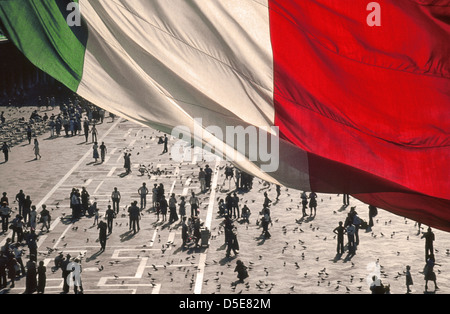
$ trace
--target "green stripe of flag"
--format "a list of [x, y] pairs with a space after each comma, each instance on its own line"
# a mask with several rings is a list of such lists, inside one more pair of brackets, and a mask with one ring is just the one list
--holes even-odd
[[61, 2], [68, 3], [69, 1], [60, 1], [59, 5], [53, 0], [26, 0], [0, 1], [0, 18], [7, 36], [24, 54], [33, 64], [67, 86], [71, 90], [76, 91], [82, 77], [86, 42], [87, 41], [79, 38], [87, 38], [87, 33], [80, 37], [79, 32], [84, 32], [86, 28], [78, 26], [77, 32], [72, 31], [67, 23], [66, 16], [70, 11], [64, 12], [66, 7], [61, 7]]

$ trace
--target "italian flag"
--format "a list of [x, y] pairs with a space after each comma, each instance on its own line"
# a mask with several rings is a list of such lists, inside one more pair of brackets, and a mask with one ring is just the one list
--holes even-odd
[[[222, 140], [206, 127], [217, 126], [224, 131], [227, 126], [255, 126], [259, 129], [280, 128], [274, 135], [279, 139], [279, 166], [275, 172], [261, 171], [261, 161], [250, 160], [247, 151], [225, 144], [223, 151], [244, 156], [234, 163], [242, 169], [268, 181], [297, 189], [328, 193], [348, 193], [364, 202], [440, 229], [450, 231], [450, 1], [446, 0], [379, 0], [377, 13], [363, 0], [80, 0], [81, 25], [68, 26], [72, 11], [66, 8], [70, 1], [30, 0], [0, 1], [0, 20], [8, 38], [37, 66], [89, 101], [113, 113], [169, 133], [176, 126], [184, 125], [193, 131], [201, 117], [201, 128], [213, 139]], [[379, 25], [368, 23], [376, 13]]]

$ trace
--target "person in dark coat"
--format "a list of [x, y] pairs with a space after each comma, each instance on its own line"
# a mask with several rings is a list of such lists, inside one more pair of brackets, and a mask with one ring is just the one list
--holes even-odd
[[113, 225], [113, 221], [115, 217], [116, 219], [116, 214], [112, 208], [111, 209], [111, 205], [108, 205], [108, 208], [106, 212], [105, 211], [105, 216], [107, 220], [108, 234], [110, 234], [112, 233]]
[[434, 254], [433, 243], [435, 239], [435, 236], [430, 227], [429, 226], [427, 232], [423, 233], [422, 237], [420, 238], [425, 238], [425, 258], [426, 262], [428, 260], [430, 256]]
[[423, 271], [425, 279], [425, 292], [428, 292], [428, 281], [433, 281], [435, 287], [435, 291], [440, 289], [437, 285], [436, 278], [436, 274], [434, 271], [434, 266], [442, 266], [439, 264], [435, 263], [435, 259], [434, 254], [430, 254]]
[[13, 257], [9, 259], [7, 265], [8, 273], [8, 277], [11, 281], [10, 289], [15, 287], [15, 281], [17, 273], [17, 270], [15, 269], [19, 269], [19, 264], [15, 258]]
[[35, 234], [35, 230], [32, 229], [28, 235], [26, 241], [29, 249], [30, 255], [30, 259], [34, 259], [35, 263], [36, 262], [37, 254], [37, 235]]
[[178, 220], [178, 216], [177, 214], [176, 207], [177, 201], [175, 197], [175, 193], [172, 193], [172, 194], [169, 200], [169, 213], [170, 211], [169, 219], [169, 223], [172, 223]]
[[97, 226], [97, 229], [99, 229], [99, 241], [101, 245], [101, 250], [104, 251], [105, 251], [106, 246], [107, 234], [107, 225], [103, 220], [99, 222]]
[[[140, 210], [138, 206], [137, 205], [137, 201], [134, 201], [128, 210], [129, 214], [130, 222], [130, 230], [133, 229], [134, 233], [135, 233], [140, 230], [139, 222], [140, 216]], [[137, 227], [137, 231], [136, 229]]]
[[160, 204], [160, 208], [162, 217], [162, 221], [166, 221], [167, 210], [168, 208], [168, 204], [167, 200], [166, 200], [164, 195], [161, 196]]
[[249, 276], [248, 273], [247, 268], [241, 260], [237, 260], [236, 262], [236, 266], [234, 271], [238, 273], [237, 278], [238, 276], [239, 281], [241, 281], [241, 282]]
[[37, 293], [40, 294], [44, 294], [45, 290], [46, 282], [46, 268], [43, 261], [40, 261], [39, 264], [37, 271], [38, 276]]
[[26, 265], [27, 270], [26, 281], [26, 287], [25, 294], [31, 294], [35, 292], [37, 288], [37, 282], [36, 261], [35, 263], [36, 258], [32, 255], [31, 255], [29, 260]]
[[235, 229], [234, 227], [232, 231], [228, 233], [227, 242], [227, 246], [226, 257], [229, 258], [230, 256], [231, 250], [233, 250], [233, 253], [236, 255], [240, 254], [239, 253], [239, 244], [237, 239], [237, 235], [236, 228]]
[[66, 258], [61, 264], [62, 273], [63, 283], [63, 293], [65, 294], [69, 293], [69, 289], [70, 289], [68, 282], [68, 277], [71, 273], [71, 270], [67, 270], [68, 266], [71, 262], [70, 260], [71, 258], [70, 254], [68, 254], [67, 253]]
[[341, 220], [339, 223], [339, 226], [334, 229], [333, 232], [334, 233], [337, 235], [337, 254], [343, 254], [344, 252], [344, 233], [346, 233], [346, 229], [343, 227], [343, 223]]

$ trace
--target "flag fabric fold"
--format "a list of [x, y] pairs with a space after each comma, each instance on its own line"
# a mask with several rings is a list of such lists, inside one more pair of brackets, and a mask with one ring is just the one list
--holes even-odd
[[258, 130], [275, 126], [279, 127], [279, 168], [272, 172], [261, 171], [262, 160], [251, 160], [248, 155], [249, 144], [242, 150], [217, 137], [227, 155], [239, 154], [242, 158], [234, 162], [240, 168], [268, 181], [299, 189], [327, 193], [348, 193], [365, 202], [443, 230], [450, 231], [450, 40], [450, 3], [445, 0], [380, 0], [381, 26], [369, 26], [366, 22], [368, 1], [234, 0], [79, 0], [82, 24], [69, 27], [64, 6], [53, 1], [16, 0], [0, 2], [0, 19], [8, 36], [30, 61], [91, 102], [111, 112], [169, 133], [175, 126], [198, 127], [196, 119], [201, 118], [201, 128], [208, 134], [208, 126], [216, 126], [224, 132], [227, 126], [256, 126]]

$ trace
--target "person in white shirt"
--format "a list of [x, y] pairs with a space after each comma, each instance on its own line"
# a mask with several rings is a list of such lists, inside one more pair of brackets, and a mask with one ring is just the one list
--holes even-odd
[[36, 229], [36, 221], [37, 215], [36, 206], [33, 205], [31, 209], [31, 211], [29, 215], [29, 227], [34, 230]]
[[196, 197], [194, 192], [192, 192], [190, 197], [189, 202], [191, 206], [191, 216], [197, 216], [197, 212], [199, 205], [199, 201], [197, 197]]
[[141, 187], [138, 190], [138, 194], [140, 195], [141, 205], [141, 209], [144, 209], [146, 206], [146, 197], [149, 192], [148, 188], [146, 187], [146, 183], [143, 183]]
[[114, 187], [114, 191], [112, 192], [111, 197], [113, 204], [113, 209], [117, 214], [119, 211], [119, 205], [121, 198], [120, 192], [118, 191], [117, 187]]

